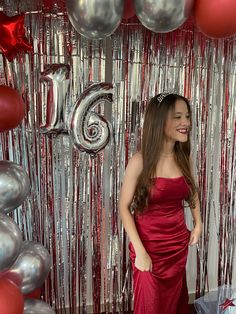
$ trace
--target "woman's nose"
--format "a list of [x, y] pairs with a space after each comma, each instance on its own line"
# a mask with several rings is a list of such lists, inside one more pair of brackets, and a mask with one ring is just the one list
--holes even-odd
[[190, 126], [190, 119], [186, 117], [183, 117], [181, 121], [181, 123], [185, 126]]

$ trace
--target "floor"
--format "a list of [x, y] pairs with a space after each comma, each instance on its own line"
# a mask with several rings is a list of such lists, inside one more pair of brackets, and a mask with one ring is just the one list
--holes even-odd
[[[189, 307], [189, 314], [197, 314], [197, 312], [196, 312], [193, 304], [190, 304]], [[129, 313], [127, 312], [123, 312], [123, 314], [131, 314], [134, 312]], [[104, 314], [106, 313], [101, 313]]]
[[196, 314], [197, 313], [195, 309], [193, 304], [192, 304], [190, 305], [189, 306], [189, 314]]

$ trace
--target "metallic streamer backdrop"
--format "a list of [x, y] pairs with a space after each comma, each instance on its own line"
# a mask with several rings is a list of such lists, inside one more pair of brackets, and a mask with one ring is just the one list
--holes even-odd
[[[189, 263], [197, 267], [196, 275], [188, 272], [189, 279], [197, 296], [211, 288], [226, 283], [235, 284], [235, 254], [236, 154], [235, 150], [236, 138], [235, 76], [236, 72], [236, 51], [235, 38], [220, 40], [207, 39], [192, 27], [185, 26], [170, 34], [153, 34], [138, 23], [122, 24], [109, 40], [90, 41], [77, 34], [71, 27], [65, 14], [47, 14], [38, 12], [26, 14], [27, 31], [33, 42], [34, 54], [21, 55], [11, 64], [0, 54], [0, 83], [11, 85], [20, 91], [29, 110], [26, 118], [19, 129], [0, 134], [0, 158], [12, 160], [24, 166], [30, 177], [32, 188], [31, 195], [18, 210], [12, 214], [19, 225], [25, 239], [36, 240], [47, 247], [51, 255], [53, 266], [44, 289], [45, 300], [57, 309], [57, 313], [65, 313], [65, 308], [70, 308], [70, 313], [75, 313], [80, 305], [80, 313], [125, 311], [131, 309], [132, 293], [131, 274], [126, 271], [129, 267], [126, 236], [118, 218], [118, 196], [127, 159], [140, 147], [140, 137], [146, 100], [158, 92], [169, 90], [181, 93], [191, 99], [194, 124], [192, 134], [193, 156], [198, 169], [196, 176], [199, 184], [204, 224], [203, 236], [196, 255], [196, 249], [191, 249]], [[113, 130], [112, 138], [106, 149], [94, 158], [75, 149], [69, 135], [48, 136], [40, 132], [40, 125], [45, 121], [47, 89], [40, 81], [40, 73], [44, 71], [46, 66], [53, 63], [69, 64], [71, 68], [70, 100], [66, 104], [69, 113], [76, 99], [89, 83], [105, 81], [107, 68], [111, 67], [114, 90], [114, 102], [110, 111], [102, 104], [97, 110], [109, 117]], [[107, 54], [109, 43], [113, 53]], [[191, 222], [187, 212], [187, 220]]]

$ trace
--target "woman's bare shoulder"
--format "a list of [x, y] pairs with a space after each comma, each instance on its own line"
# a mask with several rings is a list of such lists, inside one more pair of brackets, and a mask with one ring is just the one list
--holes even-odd
[[128, 170], [129, 168], [129, 170], [137, 172], [137, 173], [139, 176], [142, 171], [143, 167], [143, 160], [141, 152], [138, 152], [134, 154], [129, 160], [127, 167]]
[[134, 162], [137, 162], [142, 163], [143, 160], [141, 152], [136, 152], [130, 159], [130, 160], [134, 160]]

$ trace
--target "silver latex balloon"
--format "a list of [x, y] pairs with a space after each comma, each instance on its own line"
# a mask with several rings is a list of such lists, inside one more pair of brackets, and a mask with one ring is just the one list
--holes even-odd
[[174, 30], [181, 26], [186, 20], [190, 16], [195, 0], [138, 0], [134, 0], [134, 4], [136, 12], [137, 17], [144, 26], [154, 32], [166, 33]]
[[0, 163], [0, 212], [8, 213], [23, 203], [30, 190], [30, 181], [28, 176], [25, 170], [20, 166], [10, 161], [1, 160]]
[[49, 254], [47, 250], [43, 245], [29, 241], [24, 241], [21, 248], [21, 251], [17, 259], [9, 271], [9, 273], [13, 273], [18, 275], [22, 281], [20, 286], [22, 294], [27, 294], [42, 286], [50, 270], [51, 263], [51, 259]]
[[111, 128], [109, 122], [107, 121], [101, 116], [91, 111], [95, 106], [101, 102], [106, 101], [110, 103], [112, 102], [112, 85], [108, 83], [95, 83], [86, 89], [80, 96], [75, 103], [75, 107], [72, 113], [71, 117], [70, 128], [71, 135], [75, 145], [79, 150], [84, 151], [91, 154], [95, 154], [101, 150], [106, 146], [109, 141], [110, 137], [110, 130]]
[[46, 70], [41, 74], [41, 81], [47, 82], [49, 86], [48, 92], [46, 114], [46, 124], [41, 126], [42, 133], [52, 133], [56, 134], [61, 133], [67, 133], [65, 124], [66, 104], [66, 100], [68, 96], [69, 87], [70, 71], [70, 66], [66, 64], [53, 64], [48, 66]]
[[68, 14], [69, 19], [71, 23], [77, 32], [88, 38], [93, 39], [102, 39], [109, 35], [113, 33], [120, 23], [123, 15], [124, 4], [124, 0], [86, 0], [82, 1], [78, 0], [67, 0], [66, 3]]
[[12, 219], [5, 215], [0, 213], [0, 272], [2, 272], [7, 269], [11, 267], [14, 262], [19, 254], [22, 243], [22, 237], [20, 229], [18, 227]]
[[24, 314], [55, 314], [55, 311], [46, 303], [40, 300], [32, 299], [26, 299], [24, 303]]

